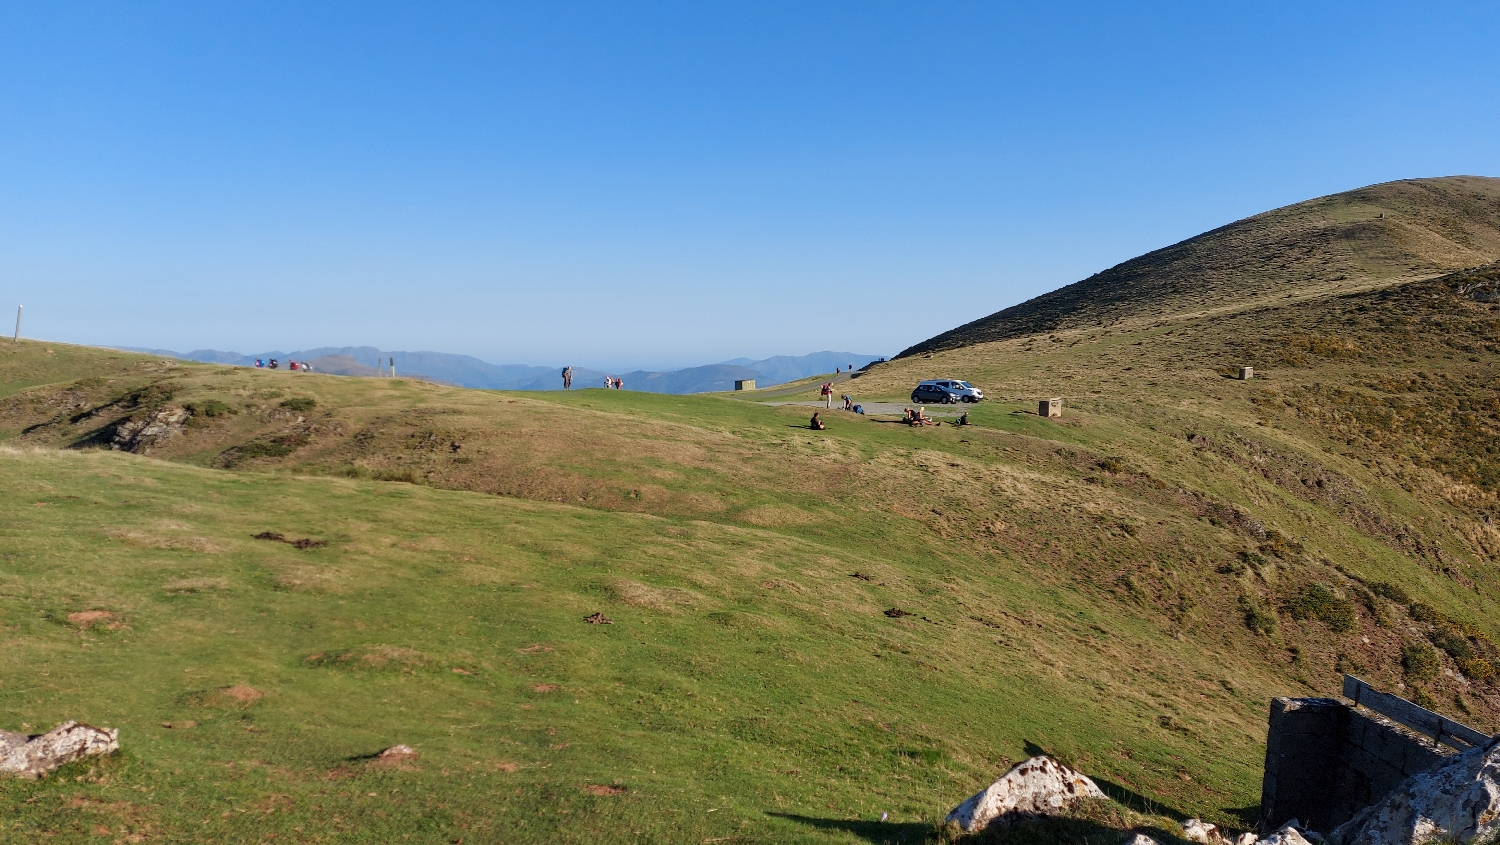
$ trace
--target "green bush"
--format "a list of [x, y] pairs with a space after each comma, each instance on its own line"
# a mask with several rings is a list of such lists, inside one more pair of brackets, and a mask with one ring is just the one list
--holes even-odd
[[210, 418], [234, 415], [238, 413], [237, 409], [219, 400], [210, 399], [199, 402], [187, 403], [184, 407], [195, 417], [203, 417]]
[[1259, 605], [1259, 603], [1247, 597], [1241, 596], [1240, 603], [1246, 627], [1253, 632], [1268, 636], [1274, 633], [1276, 626], [1276, 619], [1275, 614], [1270, 612]]
[[1373, 582], [1368, 584], [1369, 589], [1375, 594], [1402, 605], [1410, 604], [1411, 600], [1406, 592], [1400, 586], [1384, 582]]
[[1439, 657], [1436, 651], [1422, 643], [1408, 643], [1401, 649], [1401, 663], [1406, 679], [1412, 682], [1421, 682], [1435, 678], [1440, 667]]
[[1336, 633], [1346, 633], [1354, 629], [1357, 622], [1357, 613], [1353, 602], [1336, 595], [1328, 588], [1320, 584], [1309, 584], [1284, 604], [1287, 613], [1295, 619], [1300, 620], [1314, 618], [1326, 624]]
[[315, 408], [317, 404], [316, 400], [310, 397], [294, 397], [280, 402], [281, 406], [300, 413], [308, 412]]
[[1445, 621], [1441, 613], [1430, 606], [1420, 602], [1412, 602], [1408, 607], [1408, 612], [1412, 619], [1416, 621], [1432, 624], [1437, 624]]

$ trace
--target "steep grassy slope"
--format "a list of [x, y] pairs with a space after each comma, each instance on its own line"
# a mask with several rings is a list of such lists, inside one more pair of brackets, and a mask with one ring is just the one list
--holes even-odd
[[[863, 399], [896, 399], [921, 377], [954, 376], [980, 383], [1001, 405], [1024, 401], [1014, 414], [1032, 419], [1035, 399], [1061, 395], [1068, 411], [1053, 426], [1062, 431], [1089, 431], [1107, 420], [1120, 427], [1099, 477], [1141, 476], [1233, 502], [1237, 514], [1208, 514], [1208, 520], [1237, 526], [1249, 542], [1237, 561], [1219, 567], [1233, 571], [1248, 625], [1266, 624], [1267, 642], [1277, 642], [1276, 618], [1262, 620], [1267, 611], [1302, 612], [1301, 591], [1315, 584], [1352, 601], [1357, 623], [1323, 641], [1284, 641], [1286, 663], [1317, 688], [1333, 693], [1336, 671], [1353, 669], [1493, 731], [1500, 702], [1495, 683], [1495, 603], [1500, 586], [1500, 307], [1494, 303], [1497, 273], [1492, 265], [1452, 276], [1352, 294], [1292, 301], [1225, 315], [1167, 320], [1131, 327], [1078, 329], [902, 359], [863, 375], [853, 386]], [[1251, 382], [1231, 378], [1241, 364], [1257, 368]], [[1181, 537], [1185, 554], [1198, 531]]]
[[1128, 261], [1076, 283], [954, 329], [905, 350], [903, 356], [1057, 330], [1106, 325], [1132, 318], [1156, 318], [1239, 308], [1289, 295], [1303, 297], [1426, 278], [1500, 259], [1500, 178], [1449, 177], [1391, 182], [1311, 200], [1251, 217]]

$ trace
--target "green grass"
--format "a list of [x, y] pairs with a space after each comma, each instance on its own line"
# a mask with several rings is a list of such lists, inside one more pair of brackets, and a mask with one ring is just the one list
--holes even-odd
[[[273, 832], [296, 841], [590, 841], [689, 841], [737, 835], [749, 841], [863, 841], [849, 823], [898, 841], [923, 841], [947, 808], [1035, 745], [1126, 783], [1152, 770], [1188, 770], [1247, 804], [1252, 739], [1148, 730], [1160, 709], [1148, 693], [1130, 701], [1098, 699], [1101, 687], [1155, 682], [1107, 658], [1112, 642], [1150, 635], [1128, 622], [1106, 639], [1087, 625], [1116, 624], [1088, 602], [1067, 602], [1072, 618], [1048, 617], [1054, 647], [1100, 650], [1066, 671], [1036, 673], [1024, 646], [960, 616], [935, 583], [911, 583], [922, 561], [878, 559], [764, 531], [371, 482], [236, 475], [110, 453], [1, 452], [6, 513], [0, 596], [5, 631], [0, 710], [36, 730], [64, 717], [121, 728], [122, 754], [41, 782], [0, 784], [8, 837], [85, 842], [98, 825], [163, 841], [260, 841]], [[1048, 590], [1000, 572], [969, 585], [1007, 596], [1011, 608], [1051, 602]], [[364, 758], [399, 742], [421, 750], [416, 772], [372, 769]], [[304, 551], [251, 537], [262, 530], [329, 540], [329, 547]], [[109, 610], [119, 630], [68, 623], [70, 613]], [[1261, 702], [1217, 690], [1232, 709], [1258, 713]], [[926, 616], [894, 621], [880, 611], [898, 603]], [[221, 692], [239, 685], [265, 694], [245, 704]], [[593, 784], [625, 786], [620, 796], [589, 795]], [[853, 568], [881, 574], [879, 584], [848, 577]], [[600, 610], [615, 624], [587, 625], [582, 618]]]

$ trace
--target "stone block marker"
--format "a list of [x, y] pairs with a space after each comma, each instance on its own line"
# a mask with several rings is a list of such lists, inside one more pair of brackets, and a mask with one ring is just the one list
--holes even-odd
[[1239, 373], [1238, 378], [1241, 380], [1251, 380], [1254, 376], [1254, 367], [1243, 366], [1239, 368]]
[[734, 388], [736, 391], [749, 390], [756, 390], [756, 380], [752, 379], [743, 379], [734, 381]]
[[1052, 398], [1047, 400], [1040, 400], [1038, 408], [1038, 416], [1047, 418], [1062, 417], [1062, 398]]

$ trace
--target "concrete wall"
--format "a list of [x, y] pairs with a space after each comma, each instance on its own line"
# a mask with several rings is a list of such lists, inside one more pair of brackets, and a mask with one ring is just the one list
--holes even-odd
[[1325, 698], [1278, 698], [1272, 701], [1259, 825], [1263, 833], [1271, 833], [1293, 817], [1300, 820], [1306, 828], [1327, 834], [1365, 807], [1381, 799], [1409, 776], [1430, 769], [1457, 752], [1374, 712], [1361, 709], [1346, 701]]

